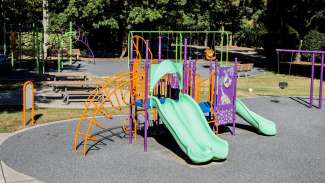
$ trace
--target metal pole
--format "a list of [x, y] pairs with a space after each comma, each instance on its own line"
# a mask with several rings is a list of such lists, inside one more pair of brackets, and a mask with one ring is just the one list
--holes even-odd
[[72, 65], [72, 22], [70, 22], [69, 25], [69, 64]]
[[220, 48], [220, 55], [221, 53], [220, 57], [220, 61], [222, 65], [223, 61], [223, 27], [222, 29], [221, 37]]
[[234, 93], [233, 100], [233, 111], [232, 115], [233, 119], [233, 135], [235, 135], [236, 121], [236, 101], [237, 93], [236, 95], [237, 87], [237, 68], [238, 60], [236, 56], [235, 60], [234, 73], [234, 79], [233, 77], [234, 83], [234, 88], [233, 95]]
[[192, 98], [195, 99], [195, 83], [196, 69], [196, 60], [194, 60], [192, 64]]
[[288, 52], [292, 53], [290, 52], [297, 53], [306, 53], [313, 54], [311, 53], [317, 54], [321, 54], [325, 53], [325, 51], [321, 51], [313, 50], [315, 51], [302, 50], [298, 50], [284, 49], [276, 49], [277, 52]]
[[324, 71], [323, 73], [324, 69], [324, 54], [322, 54], [321, 59], [321, 66], [320, 77], [320, 81], [319, 96], [319, 109], [322, 109], [323, 91], [323, 77]]
[[57, 68], [58, 66], [57, 71], [60, 72], [61, 70], [61, 59], [60, 55], [61, 45], [61, 41], [62, 37], [61, 37], [58, 44], [59, 44], [58, 47], [57, 62]]
[[35, 25], [33, 22], [32, 27], [33, 30], [32, 35], [32, 45], [33, 55], [33, 59], [37, 60], [36, 59], [36, 51], [35, 44], [36, 46], [35, 39]]
[[36, 65], [37, 73], [39, 76], [40, 73], [39, 64], [40, 56], [39, 58], [40, 50], [39, 39], [38, 34], [38, 30], [36, 27]]
[[176, 50], [175, 57], [175, 61], [177, 64], [178, 56], [178, 38], [176, 33], [176, 46], [175, 44]]
[[212, 104], [212, 88], [213, 90], [212, 85], [212, 77], [213, 79], [212, 72], [212, 57], [210, 57], [209, 66], [209, 78], [210, 76], [209, 82], [209, 86], [210, 84], [209, 89], [209, 100], [211, 106]]
[[159, 36], [158, 41], [159, 39], [158, 43], [159, 41], [158, 46], [158, 63], [162, 62], [161, 61], [161, 36]]
[[185, 38], [184, 41], [184, 56], [183, 71], [183, 92], [184, 94], [187, 93], [187, 85], [186, 87], [187, 82], [187, 78], [186, 74], [187, 70], [187, 38]]
[[225, 31], [223, 27], [223, 30], [215, 31], [141, 31], [137, 30], [131, 31], [129, 32], [133, 34], [140, 33], [224, 33], [233, 34], [229, 31]]
[[[11, 61], [12, 71], [14, 68], [14, 53], [15, 45], [16, 40], [14, 42], [12, 42], [14, 41], [10, 39], [10, 46], [11, 50], [10, 48]], [[10, 26], [10, 36], [11, 36], [12, 28], [12, 23]], [[13, 37], [14, 36], [11, 37], [12, 39]], [[11, 44], [13, 43], [14, 43], [15, 44]], [[15, 38], [16, 39], [16, 36]]]
[[188, 92], [188, 95], [191, 95], [191, 87], [190, 89], [191, 85], [191, 72], [192, 68], [191, 70], [192, 66], [192, 62], [191, 57], [189, 57], [187, 70], [186, 75], [187, 75], [186, 77], [188, 81], [187, 85], [188, 89], [187, 88]]
[[144, 99], [145, 105], [145, 115], [144, 132], [144, 151], [147, 152], [147, 137], [148, 119], [148, 86], [149, 64], [149, 42], [150, 41], [146, 40], [146, 53], [145, 70], [145, 95]]
[[277, 50], [277, 61], [278, 71], [278, 75], [279, 73], [280, 65], [279, 56], [279, 52]]
[[183, 53], [182, 44], [183, 46], [183, 37], [182, 33], [179, 33], [179, 42], [180, 40], [179, 46], [180, 44], [179, 51], [179, 62], [182, 62], [183, 63], [182, 57]]
[[19, 35], [18, 33], [19, 39], [19, 62], [22, 62], [22, 57], [23, 51], [22, 48], [23, 50], [22, 45], [22, 35], [21, 28], [21, 24], [19, 24]]
[[309, 108], [311, 108], [313, 104], [313, 98], [314, 82], [314, 73], [315, 57], [315, 53], [313, 53], [312, 55], [312, 59], [311, 74], [310, 93], [310, 99]]
[[130, 34], [131, 34], [129, 31], [128, 36], [127, 44], [128, 48], [128, 65], [130, 65], [130, 53], [131, 55], [130, 50], [130, 44], [131, 40], [130, 42], [131, 39]]
[[226, 65], [228, 65], [229, 55], [229, 36], [227, 32], [226, 34]]
[[214, 75], [215, 73], [214, 86], [214, 90], [213, 101], [214, 99], [213, 103], [214, 105], [213, 107], [213, 111], [215, 111], [216, 113], [217, 107], [217, 95], [218, 81], [217, 83], [218, 77], [218, 59], [216, 59], [215, 64], [215, 71]]
[[3, 23], [3, 33], [4, 47], [4, 54], [3, 54], [6, 61], [7, 52], [6, 41], [6, 23]]
[[133, 71], [133, 42], [134, 41], [130, 40], [130, 45], [128, 45], [128, 47], [130, 46], [130, 51], [128, 56], [130, 57], [130, 61], [129, 65], [130, 71], [130, 98], [129, 119], [129, 143], [132, 144], [133, 132], [132, 134], [133, 122], [133, 99], [132, 101], [133, 93], [133, 74], [135, 74], [131, 71]]

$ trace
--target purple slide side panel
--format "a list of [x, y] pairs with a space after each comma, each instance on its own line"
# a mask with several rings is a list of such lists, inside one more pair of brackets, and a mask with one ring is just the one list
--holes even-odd
[[217, 106], [218, 122], [221, 125], [226, 124], [233, 123], [234, 106], [235, 101], [234, 100], [233, 102], [235, 93], [234, 95], [235, 89], [234, 91], [235, 85], [235, 67], [228, 67], [223, 66], [218, 68], [218, 86], [217, 84], [218, 91], [218, 97], [217, 95], [218, 102]]

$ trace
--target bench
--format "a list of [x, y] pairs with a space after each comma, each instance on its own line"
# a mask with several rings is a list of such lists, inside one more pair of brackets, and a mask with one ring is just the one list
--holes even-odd
[[245, 77], [247, 77], [247, 73], [253, 69], [254, 64], [252, 63], [248, 63], [246, 64], [237, 64], [237, 72], [244, 72], [245, 73]]
[[72, 56], [76, 58], [75, 59], [77, 62], [79, 59], [80, 53], [80, 49], [72, 49]]
[[87, 76], [91, 74], [84, 72], [51, 72], [47, 73], [47, 74], [51, 80], [57, 81], [59, 77], [60, 78], [64, 78], [64, 80], [70, 79], [77, 80], [82, 80], [86, 81], [88, 79]]
[[46, 81], [42, 82], [43, 85], [47, 85], [53, 87], [55, 92], [58, 89], [63, 89], [66, 93], [69, 88], [76, 88], [89, 89], [93, 89], [98, 87], [103, 83], [100, 81]]
[[[67, 92], [62, 92], [63, 99], [63, 103], [68, 104], [73, 100], [74, 101], [87, 101], [88, 97], [92, 94], [93, 94], [93, 91], [65, 91]], [[102, 96], [100, 93], [97, 98], [98, 101], [101, 100]], [[76, 97], [78, 98], [75, 98]], [[73, 98], [75, 99], [72, 99]]]

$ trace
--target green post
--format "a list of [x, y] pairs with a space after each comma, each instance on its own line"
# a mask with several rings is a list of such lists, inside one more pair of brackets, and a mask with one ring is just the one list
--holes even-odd
[[229, 36], [227, 32], [226, 33], [226, 65], [228, 65], [229, 53]]
[[13, 48], [11, 48], [11, 53], [10, 51], [11, 57], [11, 64], [13, 70], [14, 68], [14, 57]]
[[59, 43], [58, 47], [57, 62], [57, 67], [58, 67], [57, 71], [60, 72], [61, 70], [61, 62], [60, 64], [61, 60], [60, 61], [61, 57], [60, 55], [61, 43], [61, 39], [59, 39], [59, 41], [58, 45]]
[[41, 43], [40, 48], [40, 50], [42, 54], [42, 58], [40, 63], [42, 64], [42, 69], [41, 74], [44, 74], [45, 69], [44, 66], [46, 64], [44, 64], [46, 57], [45, 59], [44, 48], [44, 44], [43, 46], [44, 42], [44, 29], [42, 29], [41, 40], [40, 45]]
[[127, 45], [128, 49], [128, 67], [130, 64], [130, 53], [131, 55], [130, 50], [130, 43], [131, 35], [130, 37], [131, 32], [129, 32], [128, 35]]
[[70, 22], [69, 27], [69, 64], [72, 65], [72, 22]]
[[221, 53], [220, 58], [220, 63], [223, 64], [223, 46], [224, 42], [223, 37], [224, 31], [224, 27], [222, 26], [221, 34], [219, 35], [221, 35], [220, 50], [220, 55]]
[[33, 59], [36, 60], [36, 51], [35, 48], [36, 50], [35, 45], [35, 25], [33, 22], [32, 27], [32, 47]]
[[3, 34], [4, 48], [4, 53], [3, 54], [5, 58], [7, 52], [6, 43], [6, 25], [7, 24], [3, 23]]
[[18, 33], [19, 41], [19, 47], [18, 45], [19, 51], [19, 62], [22, 62], [22, 53], [23, 55], [22, 48], [23, 50], [22, 43], [22, 35], [21, 28], [21, 24], [19, 24], [19, 35]]
[[183, 45], [184, 47], [183, 42], [183, 37], [181, 32], [179, 33], [180, 39], [180, 63], [183, 63], [182, 57], [183, 55]]
[[178, 58], [178, 37], [176, 33], [176, 46], [175, 44], [176, 50], [176, 55], [175, 53], [176, 57], [175, 55], [175, 61], [177, 64]]
[[35, 53], [36, 59], [36, 71], [38, 75], [40, 74], [39, 63], [40, 58], [39, 56], [40, 52], [40, 48], [38, 35], [38, 31], [36, 28], [36, 55]]
[[[14, 69], [14, 45], [12, 44], [11, 43], [14, 41], [10, 39], [10, 47], [11, 48], [10, 51], [11, 62], [12, 70]], [[12, 25], [10, 25], [10, 30], [12, 30]]]

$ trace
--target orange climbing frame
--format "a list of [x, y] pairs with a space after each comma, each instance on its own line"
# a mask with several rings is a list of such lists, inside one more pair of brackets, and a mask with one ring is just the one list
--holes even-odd
[[[139, 36], [135, 35], [130, 39], [134, 39], [133, 43], [136, 53], [135, 61], [132, 66], [132, 71], [130, 72], [126, 71], [117, 73], [104, 80], [102, 84], [91, 93], [85, 103], [85, 107], [82, 113], [76, 126], [75, 131], [73, 143], [73, 150], [76, 151], [79, 143], [83, 143], [83, 156], [86, 157], [87, 149], [87, 141], [96, 141], [98, 140], [96, 136], [91, 134], [91, 130], [93, 127], [105, 129], [107, 127], [100, 122], [96, 120], [96, 115], [103, 114], [106, 118], [110, 119], [112, 118], [112, 114], [109, 109], [105, 106], [106, 102], [110, 104], [111, 108], [114, 108], [118, 110], [122, 110], [122, 105], [133, 105], [136, 109], [135, 102], [136, 100], [144, 98], [144, 81], [145, 71], [141, 63], [141, 53], [139, 49], [140, 41], [146, 44], [145, 39]], [[133, 117], [134, 125], [133, 131], [135, 139], [136, 138], [138, 125], [137, 116], [137, 109], [136, 112]], [[82, 132], [81, 127], [82, 122], [86, 124], [86, 130]], [[93, 105], [94, 111], [91, 115], [87, 115], [89, 110]], [[150, 58], [150, 62], [153, 63], [153, 56], [151, 50], [149, 50]], [[129, 100], [126, 99], [127, 87], [130, 91]], [[81, 142], [79, 142], [79, 137], [83, 138]]]

